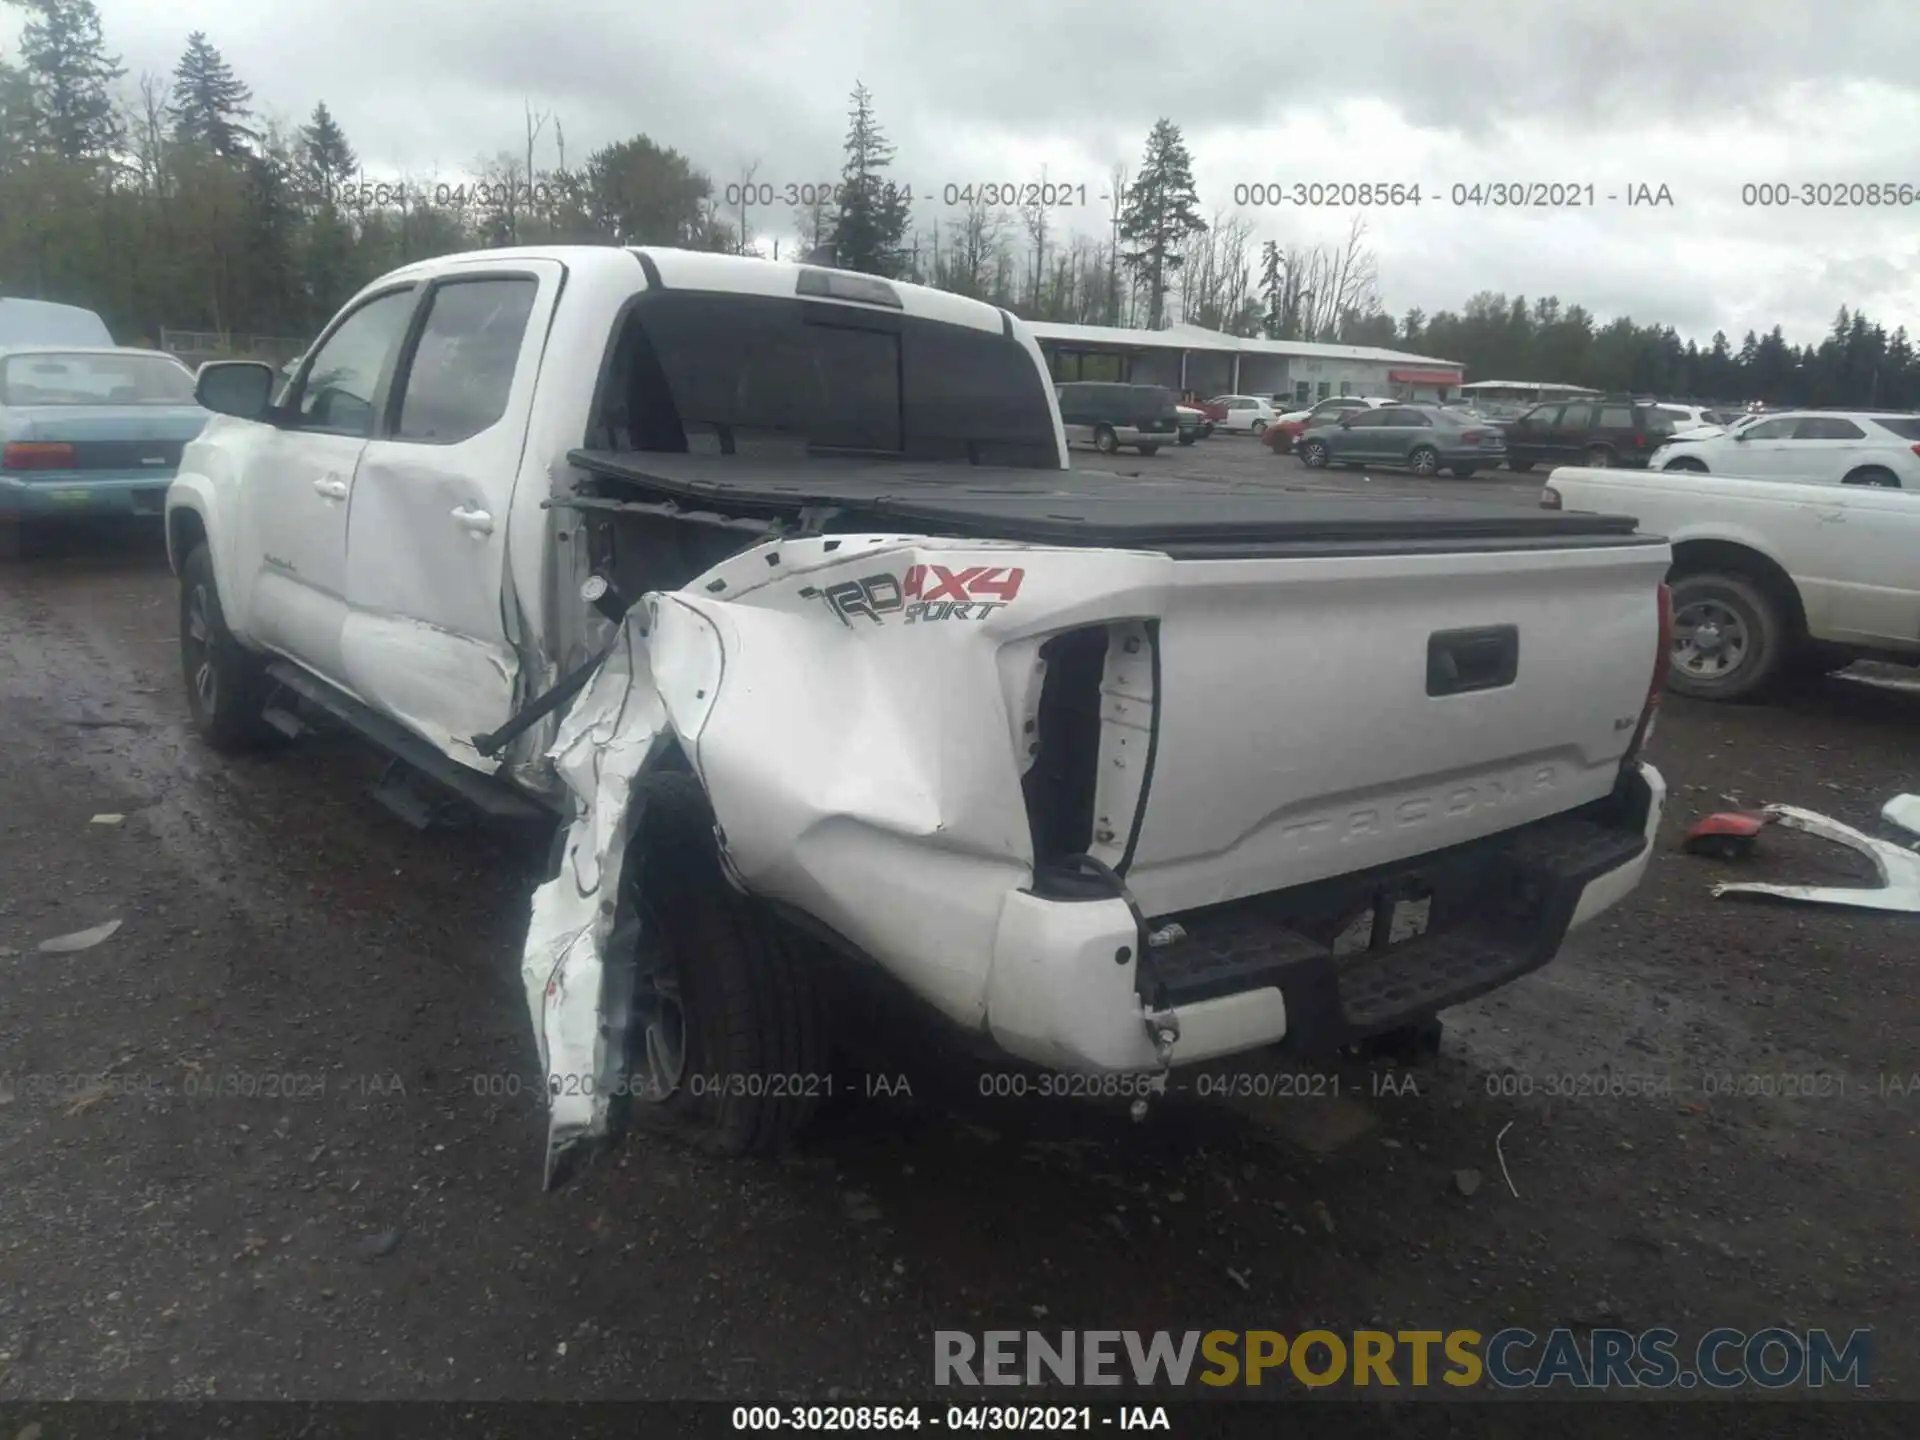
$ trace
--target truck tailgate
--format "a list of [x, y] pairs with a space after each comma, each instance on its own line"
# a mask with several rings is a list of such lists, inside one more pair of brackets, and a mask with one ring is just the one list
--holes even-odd
[[1658, 644], [1658, 590], [1670, 558], [1664, 541], [1642, 544], [1466, 552], [1179, 561], [1158, 630], [1157, 723], [1146, 795], [1125, 865], [1128, 883], [1145, 914], [1164, 915], [1386, 864], [1541, 819], [1608, 794], [1646, 702]]

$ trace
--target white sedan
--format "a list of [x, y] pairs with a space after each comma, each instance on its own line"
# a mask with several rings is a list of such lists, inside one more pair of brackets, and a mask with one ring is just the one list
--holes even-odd
[[1279, 418], [1279, 413], [1270, 401], [1257, 397], [1234, 395], [1216, 396], [1208, 403], [1226, 408], [1227, 415], [1218, 428], [1230, 432], [1261, 434]]
[[1791, 411], [1782, 414], [1761, 416], [1722, 433], [1672, 439], [1651, 454], [1648, 468], [1811, 483], [1851, 484], [1920, 490], [1920, 415], [1889, 412]]

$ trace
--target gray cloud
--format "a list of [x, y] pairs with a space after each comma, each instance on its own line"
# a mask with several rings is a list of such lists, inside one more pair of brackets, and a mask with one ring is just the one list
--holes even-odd
[[[1515, 216], [1438, 203], [1369, 217], [1389, 310], [1456, 308], [1477, 290], [1557, 295], [1601, 313], [1665, 320], [1698, 337], [1780, 321], [1797, 338], [1815, 338], [1843, 302], [1894, 323], [1914, 302], [1911, 235], [1920, 207], [1852, 213], [1743, 208], [1740, 182], [1772, 177], [1920, 179], [1920, 7], [1875, 0], [1821, 6], [1793, 0], [1624, 6], [1610, 0], [1347, 3], [1335, 9], [1232, 0], [1187, 13], [1155, 0], [1107, 0], [1097, 8], [1010, 3], [873, 6], [869, 0], [721, 0], [675, 8], [586, 0], [543, 9], [520, 0], [174, 0], [99, 0], [109, 41], [133, 72], [169, 70], [191, 29], [204, 28], [269, 110], [294, 123], [325, 98], [376, 178], [455, 172], [524, 143], [522, 102], [559, 116], [570, 160], [638, 131], [684, 151], [723, 184], [756, 159], [762, 181], [808, 183], [838, 171], [848, 89], [864, 79], [919, 191], [973, 178], [1052, 176], [1100, 190], [1114, 161], [1134, 163], [1152, 120], [1170, 115], [1188, 131], [1205, 202], [1226, 207], [1237, 180], [1520, 179], [1669, 182], [1677, 198], [1673, 210]], [[1347, 218], [1276, 209], [1252, 215], [1262, 239], [1331, 239]], [[1087, 231], [1104, 230], [1098, 201], [1062, 219]]]

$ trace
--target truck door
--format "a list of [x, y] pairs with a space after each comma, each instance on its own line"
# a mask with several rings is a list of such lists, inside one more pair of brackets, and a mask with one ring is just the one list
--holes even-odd
[[245, 457], [241, 525], [252, 532], [236, 552], [258, 560], [253, 575], [236, 577], [247, 588], [245, 629], [259, 643], [286, 654], [335, 684], [347, 684], [341, 651], [346, 617], [346, 558], [351, 497], [359, 463], [374, 430], [417, 296], [417, 287], [408, 283], [373, 295], [339, 317], [322, 338], [287, 396], [284, 414], [274, 423], [251, 427], [252, 452]]
[[347, 682], [360, 696], [476, 770], [495, 768], [470, 749], [469, 738], [502, 725], [514, 710], [518, 656], [508, 636], [504, 597], [509, 516], [551, 316], [566, 270], [557, 260], [517, 260], [467, 263], [430, 282], [400, 356], [385, 433], [370, 442], [361, 458], [348, 529], [346, 570], [349, 611], [343, 648]]

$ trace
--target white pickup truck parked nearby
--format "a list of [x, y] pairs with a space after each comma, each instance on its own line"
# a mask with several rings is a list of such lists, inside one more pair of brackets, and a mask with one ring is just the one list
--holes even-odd
[[1920, 492], [1905, 489], [1706, 474], [1686, 470], [1638, 471], [1568, 467], [1551, 472], [1541, 500], [1546, 509], [1603, 509], [1634, 515], [1645, 530], [1666, 536], [1671, 543], [1674, 650], [1668, 683], [1676, 692], [1708, 700], [1756, 699], [1797, 675], [1821, 675], [1862, 657], [1920, 664]]
[[[169, 551], [181, 584], [183, 670], [195, 726], [222, 749], [344, 720], [433, 784], [494, 812], [546, 813], [557, 834], [553, 877], [535, 893], [522, 973], [550, 1101], [548, 1176], [619, 1114], [729, 1153], [776, 1144], [807, 1117], [848, 994], [866, 979], [997, 1057], [1162, 1086], [1170, 1068], [1283, 1044], [1310, 1053], [1397, 1031], [1548, 962], [1569, 930], [1629, 893], [1646, 865], [1666, 786], [1640, 756], [1659, 691], [1668, 547], [1623, 519], [1443, 500], [1375, 499], [1071, 470], [1047, 367], [1021, 323], [987, 304], [847, 272], [661, 249], [546, 248], [453, 255], [398, 270], [359, 293], [321, 335], [276, 403], [273, 371], [242, 362], [205, 366], [197, 390], [216, 417], [188, 451], [168, 499]], [[419, 791], [386, 797], [420, 819]]]

